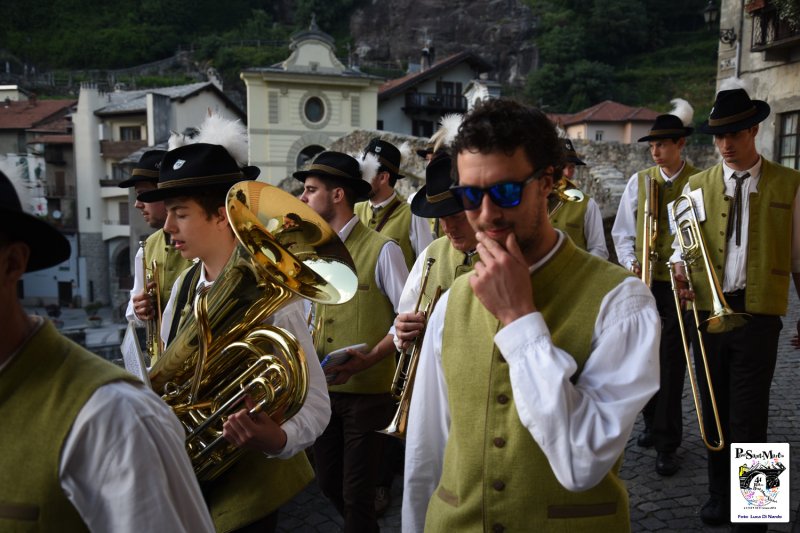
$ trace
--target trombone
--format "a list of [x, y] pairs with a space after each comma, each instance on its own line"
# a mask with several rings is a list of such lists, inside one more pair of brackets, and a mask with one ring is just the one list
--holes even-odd
[[575, 203], [579, 203], [585, 200], [585, 194], [580, 190], [574, 182], [565, 177], [562, 177], [559, 183], [554, 189], [551, 197], [556, 199], [557, 201], [550, 209], [548, 215], [551, 220], [566, 202]]
[[652, 280], [654, 268], [654, 264], [658, 261], [658, 253], [656, 248], [658, 233], [659, 199], [659, 190], [657, 181], [652, 179], [649, 175], [645, 177], [645, 198], [643, 220], [643, 247], [642, 254], [641, 271], [640, 275], [643, 282], [650, 287], [652, 286]]
[[[424, 330], [417, 337], [411, 347], [401, 353], [391, 387], [391, 394], [398, 402], [398, 407], [392, 420], [388, 426], [378, 432], [402, 439], [406, 438], [410, 404], [415, 376], [424, 335]], [[425, 271], [421, 283], [420, 292], [413, 313], [419, 312], [432, 266], [435, 262], [435, 258], [427, 258]], [[433, 296], [423, 311], [427, 322], [442, 292], [442, 287], [438, 285]]]
[[701, 437], [706, 447], [712, 451], [721, 451], [725, 445], [720, 419], [712, 382], [702, 333], [706, 331], [710, 333], [720, 333], [732, 330], [743, 325], [750, 315], [734, 312], [727, 304], [717, 277], [712, 267], [705, 242], [696, 215], [694, 203], [691, 197], [686, 194], [677, 198], [671, 208], [671, 216], [675, 223], [689, 291], [693, 291], [692, 276], [692, 269], [699, 261], [703, 262], [704, 273], [709, 284], [713, 305], [713, 309], [706, 321], [700, 322], [696, 305], [691, 303], [697, 333], [698, 345], [708, 388], [709, 397], [715, 422], [718, 438], [716, 443], [711, 442], [707, 437], [697, 385], [692, 367], [688, 340], [684, 323], [677, 281], [671, 264], [667, 263], [675, 302], [680, 330]]

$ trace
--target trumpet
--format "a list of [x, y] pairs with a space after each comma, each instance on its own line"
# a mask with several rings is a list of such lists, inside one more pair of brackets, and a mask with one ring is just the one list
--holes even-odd
[[562, 177], [560, 181], [553, 191], [552, 195], [557, 201], [550, 209], [548, 215], [551, 220], [555, 215], [563, 206], [566, 202], [575, 203], [579, 203], [585, 200], [585, 194], [572, 181], [565, 177]]
[[650, 287], [652, 284], [652, 280], [654, 265], [658, 260], [658, 253], [656, 250], [656, 244], [658, 235], [659, 195], [658, 183], [649, 176], [645, 176], [645, 198], [643, 222], [643, 247], [642, 254], [641, 271], [640, 275], [643, 282]]
[[702, 334], [703, 332], [718, 333], [729, 331], [744, 324], [749, 315], [735, 312], [727, 305], [720, 284], [711, 264], [707, 249], [696, 215], [694, 203], [689, 195], [681, 195], [672, 205], [671, 216], [675, 223], [689, 290], [693, 291], [692, 268], [702, 260], [713, 303], [713, 310], [706, 321], [700, 322], [696, 305], [692, 304], [695, 326], [697, 330], [698, 346], [705, 374], [711, 406], [718, 438], [717, 442], [711, 442], [707, 436], [695, 376], [692, 368], [689, 345], [683, 318], [678, 286], [672, 265], [668, 265], [684, 352], [689, 370], [689, 376], [701, 437], [706, 447], [712, 451], [721, 451], [725, 444]]
[[[163, 344], [160, 331], [161, 327], [161, 318], [162, 314], [160, 296], [159, 268], [155, 259], [148, 265], [145, 249], [145, 241], [139, 242], [142, 253], [142, 261], [144, 277], [144, 290], [147, 294], [153, 307], [153, 318], [147, 320], [145, 325], [146, 329], [146, 350], [150, 358], [150, 365], [153, 365], [161, 355], [163, 351]], [[152, 281], [156, 286], [151, 289], [148, 288]]]
[[[411, 347], [401, 353], [391, 387], [391, 394], [398, 402], [398, 407], [392, 420], [388, 426], [378, 432], [405, 440], [407, 429], [410, 404], [413, 388], [424, 332], [421, 332], [414, 341]], [[425, 271], [422, 279], [420, 292], [413, 313], [419, 312], [432, 266], [435, 262], [435, 258], [427, 258]], [[427, 321], [442, 292], [442, 288], [438, 285], [433, 296], [423, 311]]]

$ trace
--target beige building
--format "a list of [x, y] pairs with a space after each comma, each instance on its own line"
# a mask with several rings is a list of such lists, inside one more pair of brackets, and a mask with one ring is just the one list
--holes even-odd
[[590, 141], [603, 142], [636, 143], [638, 139], [647, 134], [652, 124], [659, 113], [649, 108], [628, 106], [611, 100], [607, 100], [573, 114], [549, 114], [550, 119], [566, 132], [566, 136], [572, 139], [582, 139]]
[[765, 157], [790, 167], [800, 168], [800, 82], [800, 27], [794, 29], [787, 21], [782, 19], [774, 3], [769, 0], [750, 0], [744, 3], [737, 0], [722, 0], [720, 16], [720, 39], [717, 78], [717, 88], [726, 78], [737, 77], [742, 79], [751, 98], [767, 101], [771, 107], [771, 114], [761, 125], [756, 141], [759, 152]]
[[250, 164], [261, 168], [261, 180], [277, 185], [318, 153], [326, 149], [337, 139], [356, 129], [375, 129], [377, 122], [377, 94], [381, 79], [347, 67], [336, 58], [333, 38], [322, 32], [313, 21], [309, 30], [296, 33], [290, 45], [291, 54], [284, 62], [268, 67], [247, 69], [241, 75], [247, 87], [247, 115], [250, 157]]

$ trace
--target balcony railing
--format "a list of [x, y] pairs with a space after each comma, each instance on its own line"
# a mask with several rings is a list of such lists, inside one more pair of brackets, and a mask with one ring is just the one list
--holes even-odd
[[44, 196], [54, 198], [76, 198], [76, 188], [74, 185], [58, 184], [48, 183], [43, 186]]
[[405, 93], [405, 112], [424, 111], [433, 113], [466, 112], [467, 108], [467, 102], [465, 97], [461, 95], [414, 92]]
[[100, 150], [103, 157], [120, 160], [143, 147], [147, 146], [147, 140], [138, 140], [116, 141], [102, 140], [100, 143]]
[[769, 2], [764, 2], [762, 7], [751, 11], [752, 19], [752, 36], [751, 51], [756, 52], [764, 51], [769, 55], [775, 57], [766, 57], [766, 59], [781, 59], [787, 50], [796, 47], [800, 47], [800, 28], [793, 28], [786, 20], [781, 20], [777, 11], [774, 6], [769, 5]]

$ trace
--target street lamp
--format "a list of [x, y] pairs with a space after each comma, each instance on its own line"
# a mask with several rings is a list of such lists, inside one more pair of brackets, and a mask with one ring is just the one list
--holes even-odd
[[703, 17], [708, 29], [712, 29], [713, 26], [716, 22], [719, 14], [719, 10], [713, 0], [709, 0], [706, 6], [702, 11]]

